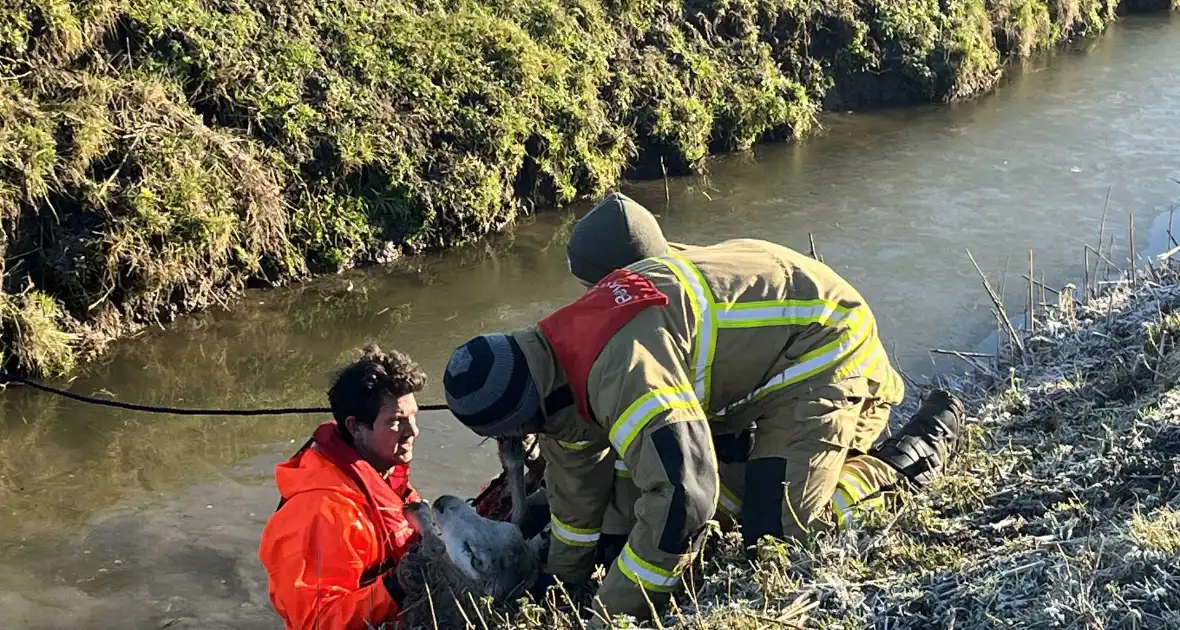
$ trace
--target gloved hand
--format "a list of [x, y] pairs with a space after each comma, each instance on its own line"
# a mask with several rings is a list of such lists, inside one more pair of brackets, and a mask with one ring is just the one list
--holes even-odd
[[522, 526], [522, 533], [526, 539], [530, 539], [538, 535], [548, 535], [541, 530], [550, 523], [550, 512], [547, 504], [538, 504], [536, 505], [530, 505], [527, 513], [528, 515], [525, 522]]
[[550, 532], [547, 530], [540, 532], [528, 540], [529, 546], [533, 548], [537, 554], [537, 559], [544, 567], [547, 560], [551, 543]]
[[753, 451], [755, 440], [753, 430], [749, 429], [737, 434], [714, 436], [714, 445], [718, 460], [725, 464], [747, 462]]
[[628, 534], [602, 534], [596, 547], [596, 555], [595, 562], [604, 566], [609, 570], [610, 566], [622, 552], [624, 547], [628, 540]]

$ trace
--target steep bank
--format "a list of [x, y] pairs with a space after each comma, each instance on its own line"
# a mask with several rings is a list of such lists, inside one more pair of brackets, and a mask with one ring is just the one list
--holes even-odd
[[[975, 368], [963, 376], [939, 380], [965, 398], [970, 435], [940, 481], [891, 510], [862, 514], [860, 526], [846, 536], [821, 538], [806, 546], [764, 545], [757, 568], [742, 556], [739, 534], [730, 534], [694, 564], [686, 590], [662, 627], [899, 629], [952, 628], [1180, 628], [1180, 346], [1180, 261], [1155, 261], [1149, 270], [1141, 258], [1135, 283], [1126, 278], [1105, 284], [1088, 300], [1048, 296], [1049, 304], [1035, 315], [1035, 331], [1019, 333], [1025, 353], [994, 360], [967, 357]], [[486, 612], [489, 628], [521, 630], [571, 630], [583, 628], [561, 599]], [[900, 417], [908, 417], [916, 406], [917, 388], [911, 388]]]
[[530, 202], [565, 202], [581, 194], [599, 194], [622, 175], [695, 170], [708, 152], [744, 148], [761, 138], [797, 138], [823, 106], [844, 108], [952, 99], [978, 93], [994, 84], [1002, 60], [1103, 28], [1113, 9], [1104, 3], [949, 4], [912, 2], [866, 5], [853, 3], [641, 4], [383, 3], [129, 2], [114, 0], [77, 9], [66, 3], [24, 2], [6, 10], [0, 38], [0, 165], [0, 212], [4, 212], [4, 351], [28, 371], [62, 372], [128, 325], [208, 305], [231, 295], [252, 279], [264, 284], [474, 238], [507, 223]]

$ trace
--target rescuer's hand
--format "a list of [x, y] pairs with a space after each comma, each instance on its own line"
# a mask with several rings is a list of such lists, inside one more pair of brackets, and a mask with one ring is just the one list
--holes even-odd
[[597, 545], [595, 562], [609, 568], [622, 551], [628, 539], [628, 535], [624, 534], [602, 534]]

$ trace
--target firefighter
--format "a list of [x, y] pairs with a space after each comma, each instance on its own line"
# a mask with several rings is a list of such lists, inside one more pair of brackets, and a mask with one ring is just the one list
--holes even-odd
[[[598, 594], [606, 613], [649, 617], [648, 599], [662, 608], [690, 558], [691, 546], [722, 497], [713, 435], [747, 434], [742, 495], [744, 541], [750, 546], [764, 535], [797, 538], [841, 524], [855, 504], [908, 479], [921, 487], [939, 473], [960, 432], [962, 405], [945, 391], [931, 396], [914, 420], [876, 450], [871, 446], [886, 425], [889, 408], [903, 400], [904, 387], [881, 345], [872, 313], [858, 292], [826, 265], [787, 248], [756, 239], [739, 239], [646, 259], [610, 273], [577, 300], [523, 331], [477, 336], [455, 350], [443, 378], [448, 407], [469, 429], [482, 436], [541, 434], [553, 539], [546, 569], [567, 583], [588, 580], [617, 461], [621, 459], [642, 495], [634, 505], [635, 524]], [[559, 442], [589, 442], [579, 451], [563, 450]]]
[[[664, 255], [670, 251], [685, 252], [692, 246], [667, 241], [656, 218], [646, 207], [622, 193], [611, 193], [575, 224], [567, 246], [567, 265], [571, 274], [588, 290], [610, 272], [646, 258]], [[622, 460], [616, 459], [613, 489], [607, 501], [597, 548], [596, 563], [608, 565], [618, 556], [634, 523], [633, 506], [640, 494]], [[565, 452], [585, 448], [590, 442], [572, 443], [565, 442], [559, 451], [548, 450], [552, 456], [562, 458]]]
[[[576, 223], [567, 246], [567, 265], [572, 275], [588, 289], [610, 272], [647, 258], [665, 255], [670, 252], [684, 253], [695, 246], [667, 241], [656, 218], [646, 207], [622, 193], [611, 193]], [[640, 495], [622, 461], [616, 460], [616, 478], [614, 490], [605, 514], [599, 544], [599, 560], [612, 561], [621, 550], [627, 535], [634, 523], [633, 505]], [[730, 454], [749, 450], [749, 432], [714, 436], [719, 458], [721, 483], [718, 521], [724, 530], [737, 525], [741, 501], [735, 488], [740, 489], [745, 467]]]

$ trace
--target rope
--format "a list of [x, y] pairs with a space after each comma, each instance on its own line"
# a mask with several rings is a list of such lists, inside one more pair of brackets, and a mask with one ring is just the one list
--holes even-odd
[[[158, 414], [185, 415], [240, 416], [285, 415], [330, 413], [332, 409], [320, 407], [295, 408], [251, 409], [203, 409], [181, 408], [136, 404], [85, 396], [49, 386], [0, 370], [0, 387], [12, 383], [22, 384], [44, 392], [87, 404]], [[488, 484], [478, 496], [468, 500], [470, 505], [476, 506], [490, 494], [504, 484], [505, 475], [501, 473]], [[434, 411], [445, 411], [449, 408], [444, 404], [419, 405], [419, 410]]]
[[[246, 416], [316, 414], [331, 413], [331, 409], [324, 407], [253, 409], [197, 409], [135, 404], [81, 395], [35, 382], [0, 370], [0, 385], [11, 383], [22, 384], [44, 392], [88, 404], [149, 413], [177, 415]], [[432, 411], [445, 411], [449, 408], [444, 404], [419, 405], [419, 410]]]

